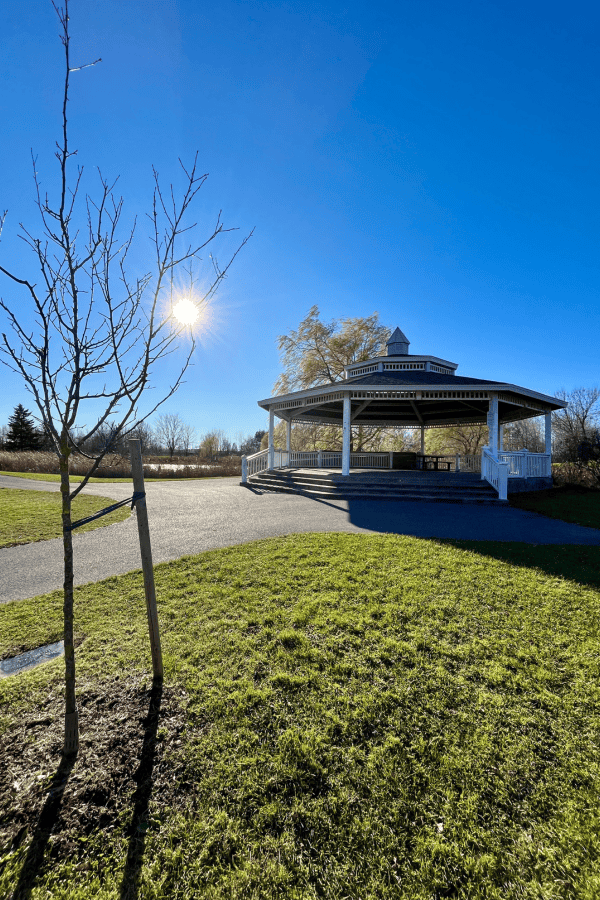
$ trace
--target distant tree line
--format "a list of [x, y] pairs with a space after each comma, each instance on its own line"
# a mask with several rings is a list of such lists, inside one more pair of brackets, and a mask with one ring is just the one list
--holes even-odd
[[[154, 423], [144, 422], [123, 437], [115, 423], [108, 422], [99, 427], [92, 438], [82, 443], [82, 450], [91, 454], [104, 451], [128, 456], [128, 441], [130, 437], [139, 438], [143, 455], [169, 456], [168, 457], [193, 455], [213, 461], [225, 456], [249, 455], [260, 450], [262, 437], [267, 433], [263, 429], [247, 436], [239, 434], [233, 442], [222, 429], [213, 429], [201, 435], [177, 413], [165, 413], [157, 417]], [[30, 411], [19, 403], [10, 417], [7, 425], [0, 427], [0, 450], [12, 452], [41, 451], [53, 449], [52, 441], [36, 423]]]

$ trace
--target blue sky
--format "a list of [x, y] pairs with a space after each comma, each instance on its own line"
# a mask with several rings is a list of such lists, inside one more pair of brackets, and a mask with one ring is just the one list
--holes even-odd
[[[102, 57], [102, 64], [73, 75], [70, 111], [71, 140], [91, 179], [97, 165], [108, 178], [119, 174], [126, 215], [142, 217], [150, 207], [152, 165], [177, 184], [177, 157], [189, 161], [198, 149], [201, 169], [211, 174], [198, 199], [198, 220], [207, 231], [221, 208], [225, 224], [241, 229], [215, 249], [220, 260], [254, 226], [255, 234], [239, 256], [215, 303], [211, 328], [202, 338], [186, 383], [163, 409], [179, 413], [201, 433], [216, 426], [233, 437], [265, 426], [266, 418], [255, 402], [270, 395], [279, 370], [276, 337], [296, 327], [314, 303], [325, 318], [379, 314], [382, 323], [403, 329], [414, 353], [430, 353], [459, 363], [458, 374], [510, 381], [545, 393], [598, 384], [600, 316], [598, 251], [600, 231], [598, 5], [590, 2], [379, 2], [258, 2], [247, 0], [71, 0], [72, 59], [75, 66]], [[1, 263], [34, 277], [16, 226], [35, 223], [30, 154], [34, 150], [43, 182], [51, 187], [56, 168], [52, 154], [60, 123], [61, 46], [51, 0], [4, 0], [0, 7], [3, 50], [0, 60], [0, 209], [9, 209], [0, 249]], [[16, 403], [33, 406], [19, 380], [4, 370], [0, 398], [0, 423], [6, 422]], [[24, 297], [2, 278], [0, 294], [23, 309]], [[169, 380], [169, 366], [157, 373], [157, 387]]]

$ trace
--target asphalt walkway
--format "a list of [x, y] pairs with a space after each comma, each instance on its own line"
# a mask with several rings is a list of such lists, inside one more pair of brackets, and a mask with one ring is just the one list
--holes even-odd
[[[304, 532], [395, 533], [425, 538], [558, 544], [600, 545], [600, 531], [510, 508], [453, 503], [319, 500], [296, 495], [269, 493], [240, 486], [238, 477], [220, 479], [183, 480], [147, 483], [146, 488], [154, 564], [209, 550], [264, 538]], [[0, 549], [0, 603], [34, 596], [62, 587], [62, 539]], [[134, 513], [127, 521], [82, 534], [74, 533], [75, 582], [81, 584], [140, 568], [139, 546]], [[120, 500], [132, 495], [132, 486], [127, 483], [88, 485], [84, 492]], [[0, 486], [34, 490], [59, 490], [58, 484], [0, 476]]]

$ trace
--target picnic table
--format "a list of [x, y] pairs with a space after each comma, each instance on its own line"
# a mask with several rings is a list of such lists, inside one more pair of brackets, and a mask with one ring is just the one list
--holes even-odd
[[417, 467], [423, 470], [450, 471], [451, 463], [447, 456], [448, 455], [426, 455], [417, 457]]

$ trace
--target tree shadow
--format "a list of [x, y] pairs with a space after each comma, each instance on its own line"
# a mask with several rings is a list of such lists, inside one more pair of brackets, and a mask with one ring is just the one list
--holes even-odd
[[441, 539], [435, 541], [442, 545], [450, 545], [463, 550], [469, 550], [483, 556], [491, 557], [509, 564], [530, 569], [537, 569], [547, 575], [562, 578], [587, 587], [600, 591], [600, 546], [571, 544], [559, 545], [508, 542], [470, 541]]
[[542, 514], [501, 505], [442, 502], [361, 500], [348, 500], [348, 518], [353, 525], [371, 531], [397, 534], [429, 539], [468, 542], [482, 542], [557, 546], [568, 545], [600, 546], [600, 530], [548, 517]]
[[46, 800], [39, 816], [25, 860], [21, 868], [18, 883], [12, 895], [12, 900], [28, 900], [43, 868], [44, 858], [51, 834], [58, 820], [64, 792], [77, 758], [76, 754], [67, 755], [63, 754], [58, 768], [51, 781]]
[[120, 900], [136, 900], [139, 894], [140, 875], [145, 849], [145, 839], [149, 824], [148, 819], [149, 805], [153, 784], [153, 773], [158, 726], [163, 688], [163, 681], [154, 681], [151, 693], [148, 713], [144, 723], [144, 738], [140, 756], [139, 766], [133, 778], [139, 784], [132, 798], [134, 807], [129, 831], [130, 835], [127, 856], [120, 889]]

